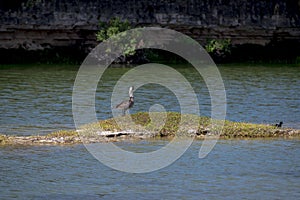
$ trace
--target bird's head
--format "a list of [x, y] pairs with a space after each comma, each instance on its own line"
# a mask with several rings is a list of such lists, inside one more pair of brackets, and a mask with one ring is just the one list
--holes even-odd
[[129, 89], [129, 97], [132, 98], [133, 98], [133, 94], [134, 88], [132, 85]]

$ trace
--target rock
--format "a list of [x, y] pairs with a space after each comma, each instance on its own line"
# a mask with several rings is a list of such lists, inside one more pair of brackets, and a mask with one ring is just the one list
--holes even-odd
[[190, 1], [182, 4], [179, 2], [171, 3], [168, 1], [150, 1], [142, 0], [138, 1], [134, 0], [94, 1], [90, 0], [86, 1], [50, 1], [46, 3], [43, 1], [35, 1], [35, 6], [21, 5], [21, 4], [13, 8], [0, 7], [1, 16], [0, 21], [0, 49], [14, 49], [23, 48], [29, 50], [37, 50], [57, 47], [76, 46], [77, 50], [87, 49], [98, 44], [96, 41], [95, 33], [98, 29], [99, 19], [107, 21], [113, 16], [117, 16], [123, 19], [128, 19], [135, 26], [142, 26], [146, 24], [157, 25], [174, 29], [182, 32], [192, 37], [198, 41], [205, 43], [207, 39], [214, 38], [221, 38], [225, 36], [231, 39], [234, 44], [253, 44], [266, 45], [274, 40], [277, 41], [292, 40], [299, 41], [300, 16], [298, 11], [300, 7], [297, 1], [282, 0], [278, 7], [278, 0], [262, 1], [250, 1], [238, 0], [218, 1], [212, 3], [209, 1]]

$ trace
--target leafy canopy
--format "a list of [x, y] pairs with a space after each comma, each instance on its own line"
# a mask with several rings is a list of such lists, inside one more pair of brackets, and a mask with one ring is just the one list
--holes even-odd
[[208, 53], [213, 53], [218, 55], [229, 54], [231, 53], [231, 41], [230, 39], [220, 40], [213, 39], [208, 42], [208, 43], [205, 47], [205, 48]]
[[113, 40], [119, 45], [123, 45], [122, 48], [125, 55], [126, 56], [134, 55], [135, 53], [135, 48], [137, 43], [137, 39], [133, 38], [128, 41], [124, 41], [127, 39], [125, 30], [126, 31], [132, 28], [128, 20], [122, 21], [117, 17], [111, 19], [107, 22], [101, 22], [99, 23], [100, 29], [96, 34], [97, 41], [101, 42], [108, 39], [109, 38], [113, 37]]
[[122, 21], [118, 17], [114, 17], [116, 18], [113, 18], [107, 22], [101, 22], [99, 23], [100, 29], [96, 34], [97, 40], [101, 42], [108, 39], [109, 38], [127, 30], [131, 29], [130, 22], [129, 24], [128, 20]]

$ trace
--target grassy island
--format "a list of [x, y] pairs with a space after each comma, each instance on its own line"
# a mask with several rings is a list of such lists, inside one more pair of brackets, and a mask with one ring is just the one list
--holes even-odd
[[[179, 134], [188, 135], [197, 139], [203, 139], [207, 136], [212, 136], [215, 134], [213, 129], [211, 127], [211, 119], [207, 117], [176, 113], [177, 112], [157, 113], [153, 113], [142, 112], [121, 117], [102, 120], [96, 123], [88, 124], [77, 130], [63, 130], [42, 136], [20, 136], [0, 134], [0, 145], [62, 145], [83, 143], [108, 142], [112, 142], [124, 140], [131, 140], [153, 138], [161, 138], [166, 137], [171, 138]], [[273, 138], [278, 137], [291, 138], [300, 137], [300, 130], [288, 128], [278, 128], [272, 125], [260, 124], [256, 124], [240, 122], [225, 121], [224, 126], [220, 135], [220, 139], [229, 139], [236, 138], [240, 139], [247, 138]]]

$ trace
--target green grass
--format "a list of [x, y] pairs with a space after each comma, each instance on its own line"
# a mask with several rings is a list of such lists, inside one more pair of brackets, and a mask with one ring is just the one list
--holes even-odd
[[[83, 127], [84, 130], [89, 130], [90, 133], [101, 130], [106, 131], [119, 131], [129, 129], [136, 131], [144, 130], [157, 132], [157, 136], [163, 137], [168, 136], [174, 136], [179, 133], [188, 133], [189, 130], [196, 130], [196, 132], [199, 137], [210, 133], [214, 134], [214, 130], [211, 127], [211, 119], [208, 117], [191, 115], [189, 114], [180, 115], [182, 114], [174, 112], [160, 113], [151, 113], [152, 117], [157, 121], [164, 121], [163, 125], [157, 127], [157, 124], [153, 123], [150, 118], [149, 113], [145, 112], [140, 112], [134, 114], [123, 117], [109, 119], [100, 121], [96, 123], [89, 124]], [[296, 135], [300, 135], [300, 130], [284, 129], [279, 129], [274, 126], [267, 125], [263, 124], [256, 124], [241, 122], [234, 122], [226, 120], [220, 136], [223, 138], [251, 138], [268, 137], [289, 136], [289, 134]], [[129, 116], [135, 124], [134, 125], [126, 124], [126, 117], [128, 121]], [[180, 125], [181, 117], [182, 118], [181, 127]], [[220, 120], [215, 122], [220, 123]], [[120, 124], [122, 128], [117, 125]]]
[[58, 131], [51, 133], [45, 136], [49, 138], [58, 137], [72, 137], [70, 136], [78, 137], [78, 133], [76, 131], [72, 130], [62, 130]]
[[[101, 138], [97, 141], [108, 141], [100, 137], [98, 132], [105, 131], [113, 131], [111, 132], [126, 130], [130, 130], [134, 132], [151, 133], [151, 137], [156, 137], [160, 138], [165, 137], [170, 137], [184, 135], [196, 135], [196, 138], [203, 139], [205, 135], [213, 135], [217, 133], [211, 126], [211, 120], [209, 117], [199, 116], [188, 114], [182, 114], [175, 112], [156, 112], [152, 113], [140, 112], [131, 115], [103, 120], [82, 126], [79, 133], [74, 130], [62, 130], [54, 132], [44, 136], [11, 136], [0, 134], [0, 145], [21, 144], [33, 144], [32, 141], [51, 140], [56, 141], [55, 138], [65, 138], [63, 144], [73, 144], [81, 142], [79, 136], [84, 140], [89, 142], [91, 138]], [[220, 136], [221, 139], [244, 138], [263, 138], [286, 137], [300, 137], [300, 130], [285, 128], [277, 128], [273, 126], [262, 124], [256, 124], [241, 122], [234, 122], [226, 120]], [[222, 121], [215, 120], [216, 124]], [[134, 123], [129, 123], [131, 121]]]

